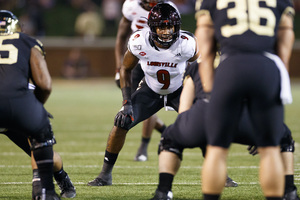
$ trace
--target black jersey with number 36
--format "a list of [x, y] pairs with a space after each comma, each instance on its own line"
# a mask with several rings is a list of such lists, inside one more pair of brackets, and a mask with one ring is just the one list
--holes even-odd
[[0, 97], [14, 97], [23, 94], [28, 91], [28, 84], [30, 77], [30, 57], [31, 49], [34, 47], [40, 50], [44, 54], [42, 43], [35, 39], [23, 33], [15, 33], [10, 35], [1, 35], [0, 38]]
[[[199, 13], [209, 13], [214, 22], [215, 35], [221, 46], [221, 53], [229, 53], [239, 51], [265, 51], [273, 53], [274, 51], [277, 30], [279, 22], [283, 13], [287, 13], [290, 12], [293, 16], [294, 11], [290, 0], [203, 0]], [[223, 46], [227, 46], [226, 47], [222, 49]]]

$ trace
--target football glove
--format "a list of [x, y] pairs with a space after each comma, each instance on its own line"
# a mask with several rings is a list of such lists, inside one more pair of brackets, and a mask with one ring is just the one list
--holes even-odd
[[119, 112], [117, 114], [115, 118], [114, 125], [118, 127], [122, 128], [126, 130], [130, 130], [129, 129], [130, 124], [134, 121], [133, 116], [133, 112], [132, 105], [130, 100], [127, 100], [123, 101], [123, 106]]

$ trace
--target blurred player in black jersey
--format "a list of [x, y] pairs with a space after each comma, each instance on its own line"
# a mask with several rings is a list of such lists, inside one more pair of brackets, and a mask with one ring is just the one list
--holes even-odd
[[[292, 102], [289, 77], [287, 70], [294, 40], [293, 23], [294, 10], [290, 0], [262, 0], [258, 1], [236, 0], [203, 0], [197, 16], [197, 26], [196, 33], [202, 61], [198, 68], [204, 92], [210, 95], [209, 104], [207, 110], [206, 136], [208, 141], [206, 156], [202, 171], [202, 189], [204, 200], [219, 199], [226, 180], [226, 161], [230, 145], [233, 141], [245, 102], [251, 122], [254, 128], [253, 136], [255, 144], [258, 148], [260, 159], [259, 179], [265, 199], [282, 199], [284, 194], [284, 169], [279, 146], [281, 140], [284, 104]], [[220, 63], [215, 71], [213, 64], [218, 43], [221, 57]]]
[[[53, 181], [53, 145], [55, 141], [48, 117], [48, 114], [43, 105], [47, 100], [51, 92], [51, 78], [44, 58], [44, 54], [42, 45], [39, 41], [32, 38], [23, 33], [18, 32], [20, 29], [17, 17], [8, 11], [0, 10], [0, 39], [1, 43], [0, 50], [1, 57], [0, 62], [0, 126], [2, 129], [17, 130], [24, 134], [29, 138], [31, 145], [31, 149], [37, 165], [42, 187], [42, 193], [39, 199], [52, 200], [57, 200], [61, 198], [55, 193]], [[33, 93], [28, 87], [29, 80], [36, 86]]]
[[[168, 200], [172, 199], [172, 187], [173, 179], [180, 167], [181, 162], [183, 158], [183, 150], [186, 148], [191, 148], [200, 147], [204, 156], [207, 142], [205, 131], [204, 123], [208, 103], [206, 94], [203, 91], [201, 81], [199, 77], [197, 61], [194, 63], [187, 67], [184, 80], [182, 93], [180, 99], [179, 114], [175, 122], [171, 125], [163, 132], [159, 148], [159, 183], [155, 195], [151, 200]], [[285, 171], [285, 200], [299, 200], [297, 193], [297, 189], [294, 183], [294, 170], [293, 153], [295, 148], [291, 132], [287, 126], [283, 123], [282, 132], [282, 138], [280, 142], [281, 148], [281, 155], [284, 161]], [[244, 105], [241, 119], [239, 123], [238, 130], [235, 134], [233, 142], [250, 146], [248, 147], [250, 154], [254, 155], [258, 153], [253, 145], [254, 143], [254, 139], [252, 135], [253, 129], [251, 125], [248, 112]], [[231, 182], [227, 180], [226, 184]]]
[[[19, 147], [29, 156], [31, 156], [31, 163], [33, 172], [32, 187], [32, 199], [36, 200], [37, 199], [41, 196], [42, 189], [40, 177], [38, 172], [38, 168], [36, 162], [35, 162], [33, 154], [30, 148], [30, 144], [28, 140], [28, 137], [20, 131], [15, 129], [2, 129], [4, 130], [0, 130], [0, 134], [4, 134], [5, 135], [13, 142]], [[74, 186], [69, 177], [69, 176], [63, 167], [63, 163], [62, 159], [58, 153], [54, 151], [53, 152], [53, 167], [54, 177], [59, 188], [61, 192], [61, 197], [68, 198], [74, 198], [76, 195], [76, 191]], [[33, 89], [35, 88], [31, 83], [29, 87], [29, 88]], [[53, 117], [49, 112], [48, 114], [49, 118], [53, 118]]]

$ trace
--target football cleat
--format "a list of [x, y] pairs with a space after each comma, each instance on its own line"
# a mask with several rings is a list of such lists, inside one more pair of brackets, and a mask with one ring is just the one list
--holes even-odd
[[86, 185], [91, 186], [107, 186], [112, 185], [112, 179], [111, 179], [107, 181], [106, 181], [99, 177], [96, 178], [92, 181], [88, 182], [88, 184]]
[[157, 189], [155, 192], [155, 196], [151, 199], [149, 200], [171, 200], [173, 199], [173, 195], [172, 191], [169, 191], [165, 193], [160, 191]]
[[40, 195], [37, 199], [38, 200], [61, 200], [59, 196], [54, 192], [56, 191], [45, 191], [47, 190], [43, 188], [42, 191], [41, 197]]
[[148, 159], [147, 155], [137, 154], [134, 159], [136, 161], [138, 161], [143, 162], [148, 160]]
[[60, 181], [56, 180], [57, 184], [58, 185], [61, 192], [61, 194], [60, 192], [61, 197], [68, 198], [74, 198], [76, 196], [76, 192], [75, 188], [68, 175], [66, 173], [66, 176]]
[[283, 200], [300, 200], [300, 199], [297, 194], [297, 189], [295, 188], [294, 190], [290, 192], [285, 194], [283, 198]]
[[225, 183], [225, 187], [237, 187], [238, 185], [238, 183], [234, 181], [229, 177], [227, 176], [226, 182]]
[[40, 198], [42, 191], [42, 187], [40, 178], [36, 178], [32, 180], [32, 200], [38, 200]]

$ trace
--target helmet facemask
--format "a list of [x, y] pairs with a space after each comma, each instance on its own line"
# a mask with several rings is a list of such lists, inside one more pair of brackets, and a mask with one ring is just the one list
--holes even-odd
[[169, 25], [163, 24], [165, 25], [157, 26], [156, 29], [156, 33], [152, 33], [152, 37], [155, 41], [161, 45], [166, 48], [168, 48], [176, 41], [176, 37], [177, 33], [175, 31], [175, 27], [173, 25]]
[[176, 42], [179, 36], [180, 29], [181, 23], [181, 19], [179, 14], [177, 10], [169, 4], [165, 3], [161, 3], [163, 4], [158, 4], [154, 7], [152, 9], [149, 13], [148, 20], [148, 25], [150, 28], [150, 39], [159, 44], [164, 48], [169, 48], [172, 44]]

